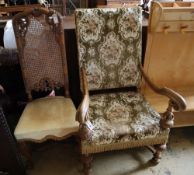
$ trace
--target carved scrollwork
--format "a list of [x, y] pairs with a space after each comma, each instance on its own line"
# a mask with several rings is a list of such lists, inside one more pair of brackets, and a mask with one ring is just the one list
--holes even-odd
[[20, 37], [24, 38], [27, 31], [27, 27], [29, 24], [29, 19], [26, 17], [21, 17], [23, 18], [18, 18], [16, 22], [18, 27], [17, 26], [16, 34], [15, 32], [16, 37]]
[[46, 21], [50, 26], [55, 34], [57, 41], [61, 41], [60, 40], [61, 33], [63, 33], [63, 28], [61, 27], [62, 23], [61, 21], [60, 14], [54, 11], [55, 10], [50, 10], [48, 11], [42, 8], [36, 8], [31, 11], [32, 12], [26, 12], [16, 15], [17, 16], [14, 20], [14, 29], [16, 37], [21, 38], [22, 44], [26, 45], [25, 44], [25, 42], [24, 38], [26, 34], [28, 25], [29, 25], [30, 21], [31, 20], [27, 17], [29, 13], [34, 17], [36, 18], [42, 15], [43, 14], [45, 15], [45, 19]]
[[64, 86], [62, 84], [51, 79], [46, 77], [47, 78], [42, 78], [38, 83], [34, 84], [34, 89], [37, 91], [50, 91], [54, 89], [55, 88], [60, 88]]

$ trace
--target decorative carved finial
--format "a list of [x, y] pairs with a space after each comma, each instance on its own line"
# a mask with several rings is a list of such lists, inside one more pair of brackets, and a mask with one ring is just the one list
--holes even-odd
[[166, 113], [165, 111], [161, 117], [160, 124], [160, 125], [163, 129], [167, 129], [172, 127], [174, 124], [174, 115], [172, 110], [173, 108], [173, 104], [171, 100], [169, 101], [169, 105], [166, 111]]

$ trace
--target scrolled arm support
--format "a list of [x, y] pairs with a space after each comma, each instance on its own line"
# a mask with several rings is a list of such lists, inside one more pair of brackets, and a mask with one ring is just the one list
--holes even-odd
[[83, 140], [87, 140], [91, 138], [92, 131], [91, 131], [87, 125], [87, 121], [89, 120], [87, 114], [88, 116], [89, 102], [89, 95], [87, 82], [86, 78], [85, 71], [82, 67], [81, 70], [81, 79], [80, 81], [82, 82], [83, 98], [81, 103], [78, 108], [76, 115], [76, 119], [79, 123], [80, 124], [79, 128], [80, 138]]
[[169, 103], [166, 112], [163, 113], [162, 116], [160, 123], [161, 127], [165, 129], [172, 127], [174, 123], [174, 117], [172, 109], [173, 111], [173, 109], [177, 111], [184, 111], [186, 108], [186, 102], [184, 98], [179, 94], [171, 89], [164, 87], [162, 88], [157, 86], [153, 83], [151, 81], [147, 75], [145, 73], [141, 65], [140, 68], [143, 77], [145, 81], [152, 90], [157, 93], [161, 95], [163, 95], [169, 98]]
[[163, 113], [161, 118], [160, 123], [161, 128], [165, 129], [173, 127], [174, 123], [174, 115], [172, 110], [173, 106], [172, 107], [172, 103], [169, 99], [169, 104], [166, 111]]

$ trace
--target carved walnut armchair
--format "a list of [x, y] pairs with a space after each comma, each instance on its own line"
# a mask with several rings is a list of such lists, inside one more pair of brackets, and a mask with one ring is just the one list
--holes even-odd
[[[20, 144], [22, 148], [22, 153], [30, 160], [30, 155], [25, 144], [27, 141], [38, 142], [42, 142], [50, 139], [57, 140], [61, 140], [76, 133], [77, 133], [79, 124], [75, 121], [76, 110], [72, 101], [69, 95], [69, 91], [67, 67], [65, 51], [64, 36], [64, 30], [62, 24], [61, 16], [54, 11], [41, 8], [27, 11], [16, 15], [13, 19], [13, 25], [16, 38], [17, 46], [19, 53], [19, 59], [20, 63], [26, 90], [30, 101], [26, 106], [17, 125], [14, 133], [17, 140]], [[33, 96], [37, 96], [37, 92], [46, 92], [45, 94], [52, 92], [51, 95], [33, 100]]]
[[[136, 7], [131, 8], [103, 9], [84, 9], [76, 10], [76, 28], [79, 59], [81, 86], [83, 95], [83, 99], [77, 111], [76, 117], [80, 124], [81, 150], [83, 158], [84, 171], [86, 175], [90, 174], [91, 162], [92, 158], [90, 154], [113, 150], [117, 150], [135, 147], [146, 146], [153, 152], [152, 162], [157, 163], [161, 160], [161, 153], [166, 147], [170, 129], [173, 125], [173, 116], [172, 109], [181, 111], [186, 108], [185, 100], [178, 94], [172, 90], [167, 88], [160, 88], [154, 85], [145, 74], [141, 66], [141, 39], [142, 21], [140, 8]], [[167, 110], [161, 115], [152, 108], [140, 92], [142, 83], [142, 77], [154, 92], [167, 96], [169, 99], [169, 104]]]

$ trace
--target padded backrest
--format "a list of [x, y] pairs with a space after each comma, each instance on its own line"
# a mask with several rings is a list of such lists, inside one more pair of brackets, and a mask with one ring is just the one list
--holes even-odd
[[113, 8], [91, 9], [80, 9], [76, 10], [76, 27], [78, 50], [78, 54], [80, 67], [84, 67], [86, 74], [88, 85], [89, 90], [95, 90], [116, 88], [134, 86], [139, 87], [141, 80], [141, 76], [140, 72], [138, 68], [138, 64], [140, 64], [141, 56], [141, 34], [142, 26], [141, 11], [139, 7], [133, 7], [129, 8]]
[[68, 94], [68, 89], [67, 68], [65, 58], [64, 33], [61, 21], [60, 15], [48, 10], [44, 9], [36, 9], [21, 13], [15, 16], [13, 20], [14, 31], [16, 36], [17, 45], [19, 52], [20, 63], [27, 92], [29, 93], [33, 90], [49, 90], [66, 86], [65, 93]]

